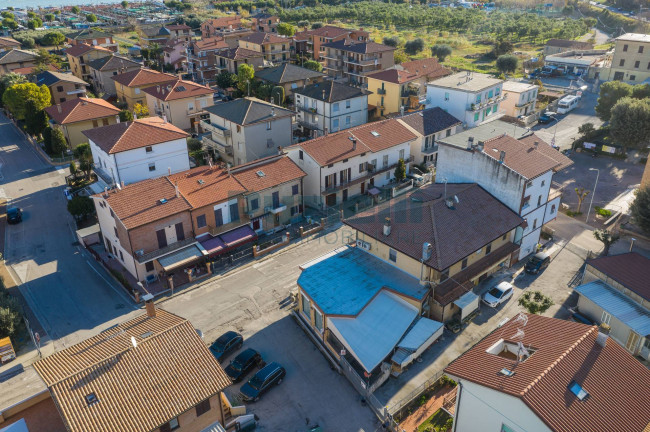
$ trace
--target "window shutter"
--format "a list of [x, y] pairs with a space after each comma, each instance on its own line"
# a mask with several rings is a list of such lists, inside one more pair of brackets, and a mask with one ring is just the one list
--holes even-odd
[[236, 202], [232, 204], [230, 204], [230, 216], [231, 222], [234, 222], [239, 220], [239, 214], [238, 203]]
[[214, 211], [215, 217], [215, 226], [218, 226], [216, 227], [223, 225], [222, 209], [219, 208]]
[[180, 223], [175, 224], [176, 233], [177, 241], [180, 241], [185, 239], [184, 233], [183, 226], [182, 222]]
[[164, 229], [160, 230], [157, 230], [156, 232], [158, 243], [159, 249], [161, 249], [167, 246], [167, 241], [165, 231]]

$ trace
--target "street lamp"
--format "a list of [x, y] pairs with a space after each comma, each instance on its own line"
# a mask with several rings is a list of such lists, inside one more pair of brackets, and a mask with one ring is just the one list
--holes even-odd
[[589, 168], [590, 171], [596, 171], [597, 173], [597, 175], [594, 187], [592, 194], [592, 196], [589, 207], [586, 220], [587, 224], [588, 222], [588, 221], [593, 202], [596, 189], [599, 177], [599, 169], [593, 168]]

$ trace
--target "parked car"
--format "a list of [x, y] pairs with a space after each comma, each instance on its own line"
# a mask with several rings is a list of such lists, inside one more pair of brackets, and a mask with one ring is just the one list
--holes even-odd
[[262, 394], [269, 390], [274, 385], [279, 385], [282, 381], [286, 374], [286, 370], [282, 366], [275, 362], [272, 362], [259, 371], [245, 384], [241, 387], [240, 392], [244, 401], [258, 401]]
[[236, 332], [232, 331], [228, 331], [217, 339], [212, 343], [209, 348], [212, 353], [218, 361], [222, 361], [227, 355], [240, 348], [243, 344], [243, 339], [242, 335]]
[[542, 124], [547, 124], [556, 119], [549, 113], [545, 113], [539, 116], [538, 122]]
[[11, 207], [7, 209], [7, 222], [10, 224], [17, 224], [21, 222], [22, 220], [22, 209], [15, 207]]
[[508, 300], [513, 294], [513, 286], [509, 282], [503, 281], [493, 287], [490, 291], [489, 291], [483, 295], [483, 302], [489, 306], [494, 308]]
[[252, 369], [263, 361], [261, 355], [255, 350], [251, 348], [247, 348], [236, 356], [225, 369], [226, 374], [230, 377], [233, 382], [238, 382]]
[[406, 174], [406, 178], [413, 180], [414, 187], [415, 186], [420, 186], [424, 184], [424, 177], [421, 175], [420, 175], [413, 172]]
[[550, 256], [547, 254], [542, 252], [538, 252], [527, 261], [524, 268], [525, 272], [529, 274], [538, 274], [542, 270], [548, 266], [550, 262]]

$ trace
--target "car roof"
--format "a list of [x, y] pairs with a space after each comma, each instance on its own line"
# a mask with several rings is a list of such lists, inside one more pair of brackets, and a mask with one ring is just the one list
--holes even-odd
[[512, 288], [512, 284], [506, 281], [503, 281], [501, 282], [494, 287], [497, 288], [501, 290], [505, 290], [511, 288]]
[[218, 338], [215, 342], [224, 343], [240, 335], [236, 332], [232, 331], [228, 331]]
[[16, 207], [11, 207], [7, 209], [7, 213], [16, 213], [20, 210]]
[[237, 355], [235, 359], [237, 360], [244, 361], [244, 362], [255, 356], [257, 353], [257, 351], [251, 348], [247, 348], [239, 354]]
[[535, 258], [542, 260], [550, 256], [546, 253], [542, 252], [539, 252], [535, 254], [534, 257]]
[[281, 368], [281, 365], [276, 362], [272, 362], [266, 365], [266, 366], [256, 373], [256, 376], [261, 379], [265, 379], [267, 377], [276, 370]]

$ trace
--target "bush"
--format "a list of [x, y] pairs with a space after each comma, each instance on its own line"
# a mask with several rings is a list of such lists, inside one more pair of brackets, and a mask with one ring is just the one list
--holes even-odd
[[596, 214], [600, 215], [606, 218], [607, 218], [611, 217], [612, 213], [611, 210], [606, 209], [596, 206], [595, 209]]
[[582, 212], [577, 212], [569, 210], [567, 210], [566, 215], [570, 217], [578, 216], [582, 215]]
[[129, 283], [125, 276], [119, 271], [111, 268], [109, 268], [110, 273], [115, 277], [116, 280], [126, 288], [128, 292], [132, 292], [133, 288]]
[[399, 38], [395, 36], [391, 37], [387, 37], [383, 38], [383, 44], [386, 45], [393, 47], [397, 47], [399, 44]]
[[406, 42], [404, 46], [404, 50], [407, 54], [412, 55], [414, 55], [418, 53], [423, 50], [425, 45], [423, 39], [419, 38]]
[[452, 51], [452, 49], [449, 45], [445, 44], [437, 44], [432, 47], [431, 46], [431, 51], [432, 55], [437, 57], [440, 62], [444, 61], [447, 56], [451, 55]]
[[[21, 312], [21, 308], [18, 300], [3, 291], [0, 294], [0, 338], [11, 337], [16, 334], [21, 324], [22, 313]], [[3, 289], [4, 290], [4, 284], [1, 284]]]
[[529, 313], [534, 314], [539, 314], [543, 313], [551, 307], [554, 303], [550, 297], [546, 296], [539, 291], [527, 291], [519, 298], [518, 304], [526, 309]]

